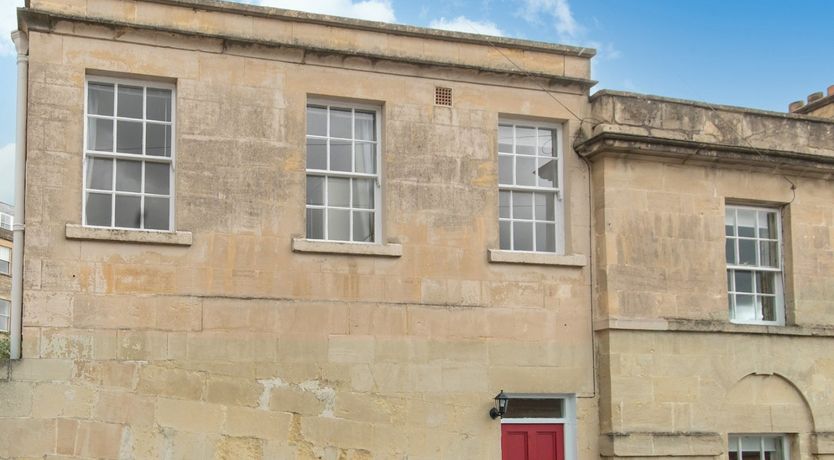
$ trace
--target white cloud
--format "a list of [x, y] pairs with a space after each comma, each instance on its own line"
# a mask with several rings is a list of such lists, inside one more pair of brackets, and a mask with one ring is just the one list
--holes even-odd
[[384, 22], [395, 22], [396, 18], [390, 0], [365, 0], [359, 1], [345, 0], [245, 0], [246, 2], [265, 6], [338, 16]]
[[453, 19], [447, 19], [443, 17], [433, 20], [428, 26], [432, 28], [469, 33], [474, 33], [497, 36], [501, 36], [506, 35], [494, 23], [487, 21], [477, 21], [469, 19], [464, 16], [460, 16]]
[[556, 31], [559, 36], [560, 40], [575, 40], [585, 29], [574, 19], [568, 0], [523, 0], [523, 5], [518, 14], [527, 21], [534, 24], [540, 24], [551, 21]]
[[5, 56], [13, 56], [17, 54], [13, 43], [10, 37], [11, 32], [17, 29], [17, 19], [16, 8], [23, 6], [25, 0], [0, 0], [0, 57]]
[[14, 166], [15, 144], [11, 143], [0, 148], [0, 201], [12, 204], [14, 201]]

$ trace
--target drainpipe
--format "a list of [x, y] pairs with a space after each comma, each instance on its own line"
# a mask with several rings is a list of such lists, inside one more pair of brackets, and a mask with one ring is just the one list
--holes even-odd
[[11, 312], [10, 319], [11, 323], [10, 332], [10, 359], [15, 360], [21, 359], [23, 280], [23, 252], [25, 221], [25, 185], [26, 135], [29, 47], [28, 36], [19, 30], [10, 34], [18, 52], [17, 61], [17, 77], [15, 175], [15, 202], [13, 231]]

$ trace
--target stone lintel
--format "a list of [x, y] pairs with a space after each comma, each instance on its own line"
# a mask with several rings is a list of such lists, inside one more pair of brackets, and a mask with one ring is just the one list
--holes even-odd
[[72, 240], [106, 241], [113, 242], [166, 245], [181, 246], [190, 246], [192, 243], [192, 233], [184, 231], [167, 232], [163, 231], [117, 229], [89, 227], [73, 224], [66, 224], [65, 237]]

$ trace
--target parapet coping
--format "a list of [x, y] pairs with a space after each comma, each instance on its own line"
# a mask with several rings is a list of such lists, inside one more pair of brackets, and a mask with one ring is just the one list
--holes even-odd
[[623, 91], [605, 89], [596, 92], [590, 96], [589, 101], [592, 103], [598, 99], [606, 96], [647, 100], [683, 105], [687, 105], [704, 109], [779, 118], [798, 121], [806, 121], [819, 122], [829, 124], [834, 124], [834, 119], [798, 114], [779, 112], [729, 105], [715, 104], [703, 101], [692, 100]]
[[590, 58], [596, 55], [596, 50], [592, 48], [550, 43], [537, 41], [427, 28], [409, 25], [388, 23], [304, 12], [257, 5], [245, 4], [221, 0], [141, 0], [147, 2], [196, 9], [294, 21], [346, 28], [386, 33], [398, 35], [484, 45], [488, 46], [497, 45], [504, 47]]
[[[60, 20], [107, 27], [115, 29], [131, 28], [137, 30], [153, 31], [223, 41], [225, 50], [226, 44], [242, 44], [269, 47], [279, 47], [304, 50], [315, 53], [336, 54], [345, 56], [429, 66], [469, 70], [498, 74], [538, 78], [578, 85], [587, 89], [597, 84], [596, 80], [537, 71], [492, 67], [481, 65], [390, 55], [353, 50], [320, 47], [309, 44], [262, 39], [224, 34], [202, 32], [186, 29], [157, 26], [139, 23], [120, 21], [104, 18], [80, 16], [52, 11], [18, 8], [18, 23], [28, 19], [27, 30], [44, 31], [49, 32], [54, 26], [53, 22]], [[193, 0], [144, 0], [161, 2], [188, 1]]]
[[193, 237], [191, 232], [180, 231], [168, 232], [164, 231], [121, 229], [116, 229], [84, 226], [75, 224], [66, 224], [65, 235], [66, 239], [77, 240], [108, 241], [113, 242], [167, 245], [182, 246], [191, 246]]

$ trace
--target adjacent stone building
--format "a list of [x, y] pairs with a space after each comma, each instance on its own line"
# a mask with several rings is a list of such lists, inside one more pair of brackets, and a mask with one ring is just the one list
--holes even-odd
[[21, 354], [0, 368], [0, 458], [448, 459], [737, 458], [834, 458], [830, 297], [833, 276], [831, 214], [832, 121], [606, 91], [589, 96], [591, 49], [367, 22], [206, 0], [31, 0], [18, 12], [20, 65], [27, 65], [23, 304]]
[[600, 452], [603, 457], [718, 458], [834, 458], [834, 371], [832, 367], [834, 259], [831, 171], [834, 166], [834, 123], [828, 120], [602, 90], [591, 97], [594, 126], [576, 149], [593, 164], [595, 308], [600, 385]]
[[0, 202], [0, 359], [7, 359], [8, 345], [8, 335], [10, 323], [11, 291], [11, 272], [12, 238], [13, 208], [6, 203]]

